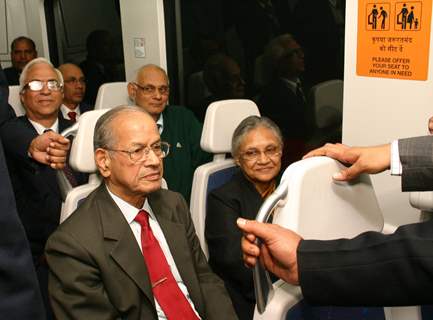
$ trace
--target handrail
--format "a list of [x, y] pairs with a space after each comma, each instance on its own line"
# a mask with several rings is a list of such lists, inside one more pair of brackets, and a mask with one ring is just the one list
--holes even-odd
[[[273, 293], [273, 286], [269, 274], [260, 263], [257, 263], [253, 270], [253, 275], [255, 294], [256, 298], [257, 308], [261, 315], [265, 310], [268, 302], [272, 297]], [[280, 184], [276, 189], [264, 202], [260, 208], [258, 213], [256, 217], [256, 221], [264, 223], [267, 222], [273, 211], [278, 202], [286, 197], [288, 193], [288, 185], [283, 179]], [[257, 238], [256, 243], [259, 247], [261, 242], [259, 238]]]

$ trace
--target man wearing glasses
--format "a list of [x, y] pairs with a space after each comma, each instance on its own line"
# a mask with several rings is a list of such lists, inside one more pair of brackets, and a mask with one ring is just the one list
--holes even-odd
[[210, 155], [201, 150], [200, 144], [202, 125], [194, 115], [192, 111], [180, 106], [167, 105], [169, 97], [169, 81], [166, 72], [161, 68], [155, 65], [150, 64], [142, 67], [138, 70], [135, 81], [128, 84], [128, 94], [137, 106], [141, 107], [149, 113], [157, 124], [161, 139], [170, 143], [171, 147], [170, 155], [164, 162], [164, 177], [167, 182], [169, 189], [181, 193], [189, 203], [193, 174], [196, 168], [200, 165], [211, 160]]
[[[47, 293], [47, 277], [48, 273], [44, 253], [44, 248], [47, 238], [58, 227], [62, 200], [57, 181], [55, 169], [63, 167], [70, 142], [57, 134], [72, 124], [59, 115], [59, 110], [63, 97], [63, 80], [60, 72], [54, 68], [50, 62], [43, 58], [38, 58], [29, 62], [24, 68], [20, 78], [20, 98], [26, 111], [26, 115], [7, 121], [1, 128], [1, 135], [17, 206], [17, 210], [26, 232], [29, 241], [34, 263], [47, 311], [48, 320], [52, 317], [50, 314]], [[76, 175], [72, 173], [75, 184], [84, 182], [85, 177], [81, 175]], [[57, 151], [58, 147], [62, 151]], [[60, 165], [55, 164], [60, 161]]]
[[162, 142], [155, 122], [146, 111], [138, 107], [123, 106], [112, 109], [100, 117], [95, 126], [94, 141], [95, 162], [104, 181], [85, 201], [68, 220], [59, 227], [48, 240], [46, 248], [47, 259], [50, 269], [50, 279], [49, 288], [52, 306], [57, 319], [236, 319], [231, 303], [221, 280], [210, 270], [197, 238], [186, 202], [178, 193], [161, 189], [161, 180], [163, 173], [162, 159], [168, 155], [170, 146], [167, 142]]
[[66, 63], [59, 66], [58, 69], [62, 74], [64, 81], [64, 85], [63, 89], [64, 93], [63, 103], [60, 108], [60, 112], [61, 111], [64, 118], [69, 120], [73, 122], [76, 122], [81, 114], [94, 108], [91, 105], [84, 103], [83, 100], [86, 90], [86, 80], [82, 71], [80, 67], [72, 63]]

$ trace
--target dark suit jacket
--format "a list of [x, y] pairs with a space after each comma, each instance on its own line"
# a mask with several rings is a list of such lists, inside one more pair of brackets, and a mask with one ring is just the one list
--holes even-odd
[[0, 64], [0, 126], [6, 121], [12, 118], [16, 117], [15, 113], [12, 107], [8, 104], [9, 90], [8, 83], [5, 75], [3, 70]]
[[[386, 235], [375, 232], [367, 232], [351, 240], [345, 239], [326, 241], [302, 240], [297, 251], [300, 282], [303, 294], [307, 301], [314, 304], [334, 305], [381, 306], [433, 304], [433, 219], [426, 222], [405, 225], [398, 228], [394, 234]], [[433, 136], [399, 140], [399, 148], [400, 158], [403, 165], [403, 182], [404, 190], [426, 189], [433, 190], [433, 163], [432, 152]]]
[[305, 140], [311, 135], [311, 131], [309, 118], [310, 114], [308, 111], [306, 102], [298, 97], [295, 94], [284, 80], [280, 78], [278, 78], [271, 81], [263, 90], [259, 97], [258, 105], [262, 116], [266, 116], [275, 122], [282, 132], [284, 139], [298, 139]]
[[9, 178], [2, 146], [0, 142], [0, 224], [1, 228], [0, 243], [0, 315], [9, 319], [29, 319], [42, 320], [46, 318], [32, 261], [28, 242], [22, 225], [18, 217], [11, 185]]
[[94, 106], [87, 103], [83, 101], [84, 102], [80, 103], [79, 107], [81, 114], [85, 113], [86, 112], [94, 109]]
[[[0, 134], [3, 141], [6, 156], [17, 205], [18, 212], [27, 234], [35, 262], [43, 253], [45, 243], [49, 235], [55, 230], [59, 223], [62, 200], [58, 186], [55, 170], [46, 165], [39, 163], [27, 156], [28, 148], [32, 140], [39, 134], [24, 115], [6, 122], [0, 129]], [[70, 126], [71, 122], [66, 120], [59, 116], [59, 132]], [[85, 178], [82, 174], [76, 176], [79, 183], [83, 183]]]
[[239, 319], [252, 319], [254, 314], [255, 300], [254, 287], [252, 274], [252, 270], [245, 267], [242, 259], [241, 242], [242, 233], [237, 226], [236, 219], [240, 217], [254, 220], [263, 201], [260, 195], [252, 184], [244, 177], [243, 173], [237, 172], [229, 182], [211, 192], [208, 197], [207, 202], [207, 209], [205, 226], [205, 234], [209, 250], [209, 262], [214, 272], [218, 274], [224, 281], [231, 298]]
[[[49, 287], [52, 305], [57, 319], [65, 319], [157, 319], [152, 290], [143, 256], [131, 230], [123, 215], [108, 193], [103, 183], [86, 200], [68, 220], [63, 223], [47, 242], [46, 254], [51, 273]], [[211, 272], [199, 244], [186, 203], [178, 193], [166, 190], [159, 190], [148, 196], [149, 203], [166, 237], [171, 252], [192, 300], [202, 319], [236, 319], [235, 313], [221, 280]]]
[[9, 67], [4, 69], [4, 72], [6, 76], [9, 86], [15, 85], [19, 85], [19, 81], [20, 71], [16, 69], [13, 67]]

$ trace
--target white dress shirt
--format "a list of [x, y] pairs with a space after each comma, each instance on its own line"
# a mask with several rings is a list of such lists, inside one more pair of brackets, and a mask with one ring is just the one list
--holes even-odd
[[40, 124], [32, 120], [28, 119], [29, 121], [33, 126], [39, 135], [43, 134], [46, 130], [50, 130], [54, 132], [58, 133], [58, 128], [59, 122], [57, 118], [53, 125], [49, 128], [47, 128]]
[[391, 175], [396, 175], [398, 176], [402, 174], [402, 167], [399, 155], [398, 142], [398, 140], [394, 140], [391, 144], [391, 160], [390, 167]]
[[[200, 318], [189, 295], [188, 291], [180, 275], [162, 230], [149, 204], [147, 198], [142, 209], [149, 213], [149, 225], [162, 250], [169, 265], [172, 273], [180, 289], [187, 299], [195, 313]], [[108, 192], [123, 214], [132, 231], [141, 250], [142, 250], [141, 241], [141, 225], [134, 220], [139, 211], [139, 210], [114, 194], [107, 188]], [[155, 299], [156, 310], [158, 315], [158, 319], [167, 319], [157, 300]]]
[[60, 108], [61, 111], [64, 119], [71, 120], [68, 114], [70, 112], [75, 112], [76, 114], [76, 121], [78, 121], [79, 117], [81, 114], [80, 110], [79, 105], [73, 110], [67, 107], [66, 105], [62, 104]]

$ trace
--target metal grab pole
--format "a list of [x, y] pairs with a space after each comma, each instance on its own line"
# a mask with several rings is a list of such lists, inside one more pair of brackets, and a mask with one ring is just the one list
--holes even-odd
[[[253, 275], [255, 294], [256, 298], [257, 308], [260, 314], [261, 314], [265, 311], [267, 303], [273, 294], [273, 286], [269, 274], [261, 264], [262, 263], [257, 263], [253, 270]], [[264, 202], [260, 208], [258, 213], [256, 217], [256, 221], [264, 223], [267, 222], [273, 210], [279, 201], [283, 199], [287, 196], [288, 192], [288, 184], [283, 180], [278, 187]], [[256, 244], [260, 246], [261, 241], [258, 237], [256, 240]]]

